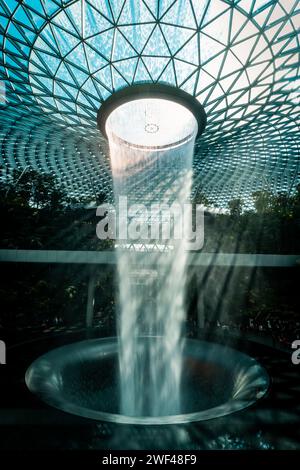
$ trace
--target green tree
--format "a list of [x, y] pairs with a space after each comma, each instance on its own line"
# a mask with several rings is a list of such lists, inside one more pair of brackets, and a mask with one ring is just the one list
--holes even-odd
[[2, 201], [4, 196], [9, 204], [16, 204], [20, 206], [31, 206], [39, 209], [42, 208], [56, 209], [67, 204], [68, 200], [65, 192], [59, 184], [55, 176], [47, 173], [40, 173], [34, 169], [26, 168], [23, 171], [16, 169], [12, 172], [11, 180], [7, 183], [6, 183], [4, 191], [2, 191]]
[[271, 212], [274, 200], [274, 198], [273, 194], [269, 191], [264, 190], [255, 191], [252, 195], [253, 200], [255, 209], [258, 214], [263, 214]]
[[198, 188], [195, 193], [193, 199], [193, 204], [204, 205], [202, 206], [208, 207], [213, 205], [213, 202], [210, 200], [208, 198], [202, 191], [201, 188]]
[[231, 216], [234, 217], [240, 217], [242, 213], [244, 203], [242, 199], [240, 198], [235, 198], [237, 199], [233, 199], [228, 202], [228, 206], [230, 213]]

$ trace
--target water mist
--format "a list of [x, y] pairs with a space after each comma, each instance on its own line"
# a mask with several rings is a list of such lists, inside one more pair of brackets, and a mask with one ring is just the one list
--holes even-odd
[[[253, 358], [227, 347], [205, 341], [184, 339], [186, 270], [188, 262], [189, 234], [182, 233], [182, 224], [191, 224], [191, 212], [178, 214], [175, 210], [171, 221], [165, 222], [175, 206], [180, 207], [190, 199], [194, 141], [204, 130], [206, 119], [204, 110], [196, 99], [179, 89], [164, 84], [137, 84], [117, 91], [101, 105], [98, 114], [98, 127], [109, 142], [116, 208], [122, 196], [123, 207], [119, 208], [119, 216], [126, 212], [116, 246], [119, 289], [118, 337], [89, 339], [62, 346], [47, 352], [34, 361], [26, 371], [25, 380], [28, 388], [46, 403], [63, 411], [94, 420], [125, 424], [158, 425], [189, 423], [224, 416], [250, 406], [265, 395], [269, 386], [268, 374]], [[164, 209], [152, 212], [153, 205]], [[152, 232], [153, 225], [162, 233]], [[128, 224], [128, 216], [136, 221]]]

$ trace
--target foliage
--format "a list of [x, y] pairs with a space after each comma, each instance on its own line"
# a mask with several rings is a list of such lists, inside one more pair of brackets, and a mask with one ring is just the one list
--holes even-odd
[[228, 206], [230, 213], [231, 216], [234, 217], [240, 217], [242, 213], [243, 206], [243, 202], [241, 198], [236, 198], [238, 199], [231, 199], [233, 200], [229, 201]]
[[53, 175], [48, 173], [40, 173], [35, 170], [26, 168], [23, 171], [15, 169], [13, 171], [10, 180], [1, 187], [0, 194], [2, 203], [14, 205], [18, 205], [22, 207], [31, 207], [39, 209], [44, 208], [55, 209], [59, 208], [67, 203], [68, 199], [64, 190]]
[[[1, 248], [12, 248], [37, 249], [90, 249], [94, 250], [111, 248], [112, 243], [98, 240], [95, 232], [97, 221], [94, 209], [86, 209], [90, 202], [86, 200], [73, 200], [68, 197], [64, 189], [52, 174], [40, 173], [34, 170], [26, 169], [22, 171], [14, 170], [9, 180], [0, 186], [0, 205], [2, 221]], [[97, 198], [99, 204], [104, 202], [104, 195], [100, 192]]]
[[[113, 241], [101, 241], [96, 236], [96, 225], [99, 220], [96, 216], [95, 204], [85, 199], [74, 201], [69, 198], [63, 188], [53, 175], [39, 173], [34, 170], [26, 169], [21, 172], [15, 169], [10, 179], [0, 187], [0, 205], [2, 221], [1, 248], [43, 249], [104, 250], [113, 248]], [[282, 193], [277, 194], [264, 190], [253, 193], [253, 210], [245, 210], [244, 201], [240, 198], [229, 200], [227, 213], [218, 213], [209, 209], [214, 205], [199, 187], [193, 198], [194, 204], [203, 204], [206, 209], [203, 251], [212, 252], [283, 253], [298, 253], [300, 249], [300, 184], [294, 194]], [[98, 192], [96, 204], [106, 203], [106, 194]]]

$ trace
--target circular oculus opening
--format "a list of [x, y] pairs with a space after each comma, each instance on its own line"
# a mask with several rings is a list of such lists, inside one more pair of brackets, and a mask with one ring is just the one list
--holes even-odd
[[105, 129], [108, 136], [131, 147], [138, 148], [153, 149], [170, 148], [196, 137], [198, 127], [197, 122], [192, 112], [184, 106], [180, 104], [166, 99], [158, 98], [141, 98], [143, 99], [132, 100], [117, 107], [111, 112], [106, 121]]
[[[177, 142], [187, 137], [199, 137], [204, 131], [206, 124], [206, 114], [203, 107], [196, 98], [179, 88], [161, 83], [139, 83], [116, 91], [106, 100], [102, 104], [98, 112], [97, 118], [98, 128], [106, 139], [109, 130], [123, 141], [139, 146], [153, 145], [154, 140], [150, 139], [151, 134], [156, 136], [159, 141], [155, 146], [163, 146]], [[191, 128], [189, 133], [187, 127], [188, 122]], [[148, 137], [147, 143], [141, 139], [147, 139], [147, 133]], [[134, 105], [135, 100], [140, 103]], [[123, 128], [127, 129], [126, 134]]]

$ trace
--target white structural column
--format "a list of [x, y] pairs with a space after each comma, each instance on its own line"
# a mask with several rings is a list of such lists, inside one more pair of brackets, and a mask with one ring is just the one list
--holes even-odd
[[90, 271], [88, 283], [87, 303], [86, 310], [86, 327], [90, 329], [93, 325], [94, 311], [95, 298], [96, 276], [96, 271], [93, 267]]
[[204, 278], [206, 270], [202, 268], [202, 270], [198, 269], [197, 276], [197, 326], [199, 329], [203, 329], [205, 325], [205, 295]]

